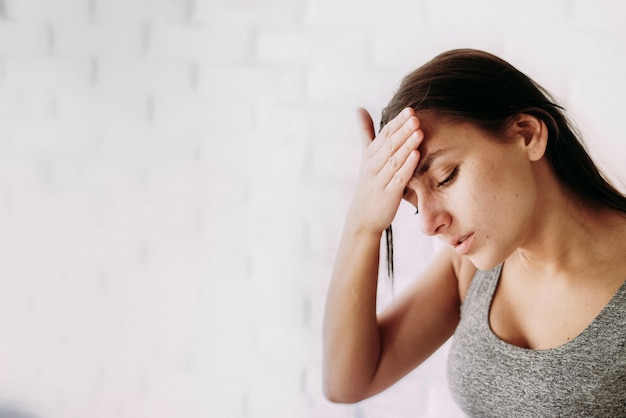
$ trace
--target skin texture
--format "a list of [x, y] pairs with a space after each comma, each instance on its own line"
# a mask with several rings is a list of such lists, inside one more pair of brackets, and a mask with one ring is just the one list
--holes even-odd
[[[510, 343], [532, 349], [555, 347], [575, 337], [592, 321], [615, 293], [626, 277], [626, 264], [623, 259], [626, 248], [626, 220], [623, 215], [604, 209], [593, 208], [576, 198], [557, 181], [544, 155], [548, 138], [545, 123], [533, 116], [521, 114], [512, 119], [505, 138], [494, 138], [472, 124], [452, 121], [427, 113], [416, 115], [412, 109], [405, 109], [376, 136], [368, 113], [361, 108], [359, 115], [365, 147], [359, 178], [340, 244], [328, 293], [324, 323], [324, 391], [330, 401], [352, 403], [367, 398], [387, 388], [420, 364], [452, 335], [459, 320], [459, 308], [476, 269], [489, 269], [504, 262], [503, 272], [490, 311], [490, 324], [497, 336]], [[380, 315], [376, 315], [376, 291], [381, 234], [391, 222], [403, 197], [418, 208], [422, 232], [442, 238], [449, 246], [433, 259], [429, 267]]]
[[535, 161], [544, 153], [547, 135], [545, 126], [535, 118], [524, 115], [516, 120], [511, 129], [511, 138], [505, 142], [488, 136], [470, 123], [441, 122], [434, 116], [422, 117], [422, 127], [428, 139], [419, 147], [423, 158], [428, 159], [431, 154], [439, 155], [430, 164], [427, 172], [412, 177], [407, 185], [405, 198], [418, 207], [422, 232], [428, 235], [437, 235], [447, 243], [454, 245], [460, 238], [472, 235], [471, 244], [467, 256], [476, 267], [486, 270], [494, 267], [521, 245], [543, 210], [541, 191], [537, 181], [542, 177], [535, 172], [545, 170], [545, 160]]

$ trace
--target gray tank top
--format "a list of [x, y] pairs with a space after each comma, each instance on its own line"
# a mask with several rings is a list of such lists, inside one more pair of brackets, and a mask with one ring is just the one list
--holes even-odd
[[490, 271], [478, 271], [474, 277], [461, 308], [461, 319], [454, 335], [448, 362], [448, 378], [452, 395], [465, 413], [473, 417], [626, 417], [626, 281], [603, 310], [579, 336], [559, 347], [542, 350], [531, 350], [515, 346], [502, 340], [493, 333], [488, 322], [489, 310], [502, 269], [501, 265]]

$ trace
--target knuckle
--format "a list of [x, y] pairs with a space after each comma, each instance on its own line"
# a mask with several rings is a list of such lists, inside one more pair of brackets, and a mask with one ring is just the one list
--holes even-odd
[[392, 180], [395, 184], [403, 184], [404, 182], [404, 178], [402, 174], [398, 172], [397, 172], [395, 173], [394, 174]]

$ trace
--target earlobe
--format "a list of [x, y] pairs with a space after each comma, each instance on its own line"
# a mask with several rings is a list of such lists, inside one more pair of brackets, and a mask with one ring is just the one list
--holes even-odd
[[526, 114], [519, 114], [513, 123], [517, 134], [523, 139], [526, 152], [530, 161], [538, 161], [544, 156], [547, 147], [548, 135], [548, 130], [546, 124], [540, 119], [534, 116]]

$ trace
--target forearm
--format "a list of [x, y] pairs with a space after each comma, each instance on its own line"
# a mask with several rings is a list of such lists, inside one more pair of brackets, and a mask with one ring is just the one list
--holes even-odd
[[344, 402], [353, 402], [359, 400], [366, 391], [377, 368], [380, 350], [380, 336], [376, 314], [376, 295], [381, 233], [360, 231], [348, 223], [342, 237], [327, 297], [324, 324], [324, 383], [326, 396], [333, 401]]
[[359, 110], [362, 131], [366, 146], [350, 213], [342, 236], [326, 303], [323, 337], [324, 365], [324, 388], [327, 397], [333, 401], [354, 402], [372, 394], [372, 382], [377, 373], [381, 356], [381, 333], [376, 314], [376, 300], [381, 234], [394, 218], [409, 180], [415, 171], [419, 157], [418, 148], [423, 136], [413, 109], [407, 108], [386, 125], [375, 138], [372, 117], [363, 109]]

